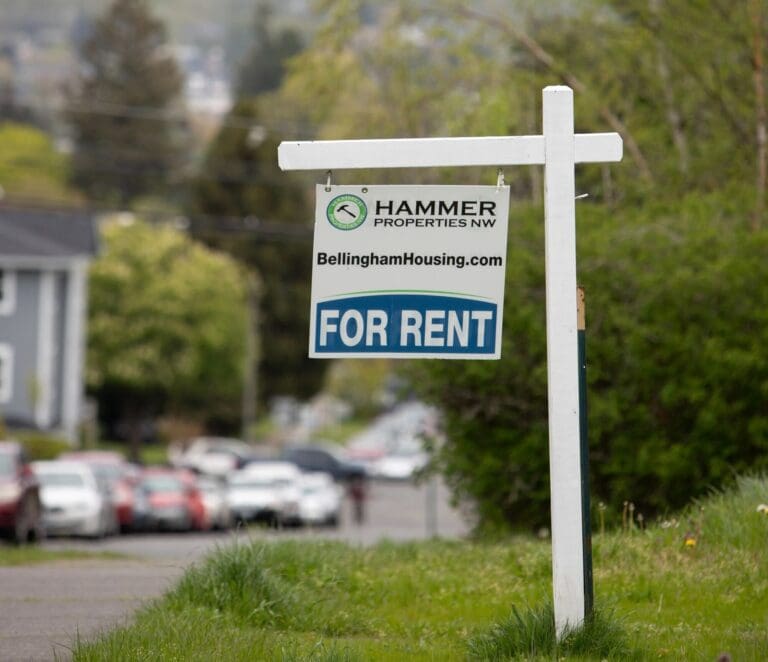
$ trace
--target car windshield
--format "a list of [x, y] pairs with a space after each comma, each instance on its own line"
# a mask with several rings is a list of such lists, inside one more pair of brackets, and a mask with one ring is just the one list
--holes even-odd
[[42, 472], [39, 475], [39, 481], [43, 486], [52, 487], [81, 487], [86, 484], [82, 475], [74, 472], [58, 472], [54, 473]]
[[142, 486], [145, 491], [149, 493], [158, 492], [176, 492], [183, 491], [184, 487], [182, 481], [173, 476], [154, 476], [143, 479]]
[[123, 475], [123, 469], [118, 465], [96, 463], [91, 465], [94, 472], [99, 479], [103, 481], [114, 482], [120, 480]]
[[0, 454], [0, 476], [12, 476], [15, 472], [15, 463], [13, 455], [9, 453], [4, 452]]

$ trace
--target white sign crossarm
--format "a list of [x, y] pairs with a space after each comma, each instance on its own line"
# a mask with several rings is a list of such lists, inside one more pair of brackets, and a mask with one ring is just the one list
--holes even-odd
[[[373, 168], [532, 165], [543, 165], [545, 161], [545, 140], [543, 135], [522, 136], [357, 140], [282, 142], [278, 150], [279, 167], [284, 170], [332, 170]], [[574, 159], [576, 163], [615, 162], [622, 159], [622, 140], [618, 133], [596, 133], [592, 134], [574, 134]]]

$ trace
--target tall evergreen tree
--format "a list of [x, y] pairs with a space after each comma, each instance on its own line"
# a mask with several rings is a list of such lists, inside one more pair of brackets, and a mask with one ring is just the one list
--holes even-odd
[[272, 10], [269, 4], [262, 2], [257, 7], [254, 23], [254, 42], [240, 69], [238, 92], [241, 97], [255, 96], [259, 94], [277, 89], [281, 82], [285, 72], [284, 64], [285, 60], [301, 51], [303, 47], [302, 38], [298, 32], [288, 28], [278, 31], [273, 30], [271, 22]]
[[[230, 115], [238, 121], [226, 122], [209, 149], [203, 171], [192, 183], [190, 209], [193, 220], [202, 213], [206, 222], [194, 226], [197, 237], [218, 248], [226, 250], [260, 273], [262, 284], [258, 325], [261, 345], [258, 390], [260, 399], [265, 402], [278, 395], [311, 396], [320, 388], [327, 363], [307, 358], [312, 258], [311, 233], [311, 209], [306, 198], [307, 186], [278, 169], [276, 157], [278, 138], [261, 125], [257, 100], [241, 100], [233, 109]], [[239, 227], [246, 232], [229, 233], [224, 230], [235, 220], [248, 221]]]
[[145, 0], [115, 0], [105, 14], [95, 22], [92, 32], [79, 49], [82, 62], [78, 83], [69, 98], [68, 116], [74, 136], [73, 181], [92, 198], [127, 203], [136, 197], [161, 191], [179, 161], [183, 123], [179, 118], [178, 101], [182, 86], [182, 75], [166, 47], [166, 30], [162, 22], [152, 16]]

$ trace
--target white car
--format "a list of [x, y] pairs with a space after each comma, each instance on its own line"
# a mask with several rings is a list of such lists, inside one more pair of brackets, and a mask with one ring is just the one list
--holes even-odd
[[371, 473], [377, 478], [388, 480], [409, 480], [413, 479], [417, 472], [421, 470], [427, 465], [429, 458], [426, 452], [415, 449], [409, 448], [390, 453], [384, 456], [372, 464]]
[[43, 522], [48, 535], [79, 535], [97, 538], [115, 533], [118, 528], [117, 514], [112, 500], [102, 484], [100, 484], [93, 470], [88, 464], [81, 462], [57, 461], [40, 461], [32, 464], [32, 469], [40, 482], [40, 498], [43, 510]]
[[299, 518], [301, 523], [311, 525], [323, 525], [338, 526], [340, 518], [343, 494], [343, 489], [335, 483], [331, 475], [323, 472], [313, 472], [301, 475], [299, 482], [301, 493], [299, 504]]
[[227, 501], [235, 522], [265, 521], [276, 525], [298, 523], [300, 494], [299, 486], [300, 470], [294, 464], [280, 461], [267, 461], [253, 463], [229, 475], [227, 483]]
[[172, 444], [169, 448], [169, 460], [173, 467], [188, 469], [197, 473], [219, 477], [223, 477], [249, 460], [254, 450], [247, 444], [237, 439], [210, 437], [201, 437], [193, 440], [183, 447], [179, 444]]

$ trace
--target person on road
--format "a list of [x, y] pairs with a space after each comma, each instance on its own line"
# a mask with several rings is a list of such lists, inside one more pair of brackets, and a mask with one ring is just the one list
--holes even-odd
[[355, 477], [351, 479], [348, 488], [348, 492], [352, 503], [353, 511], [353, 518], [356, 524], [360, 525], [364, 523], [365, 515], [364, 503], [366, 498], [366, 486], [363, 477]]

